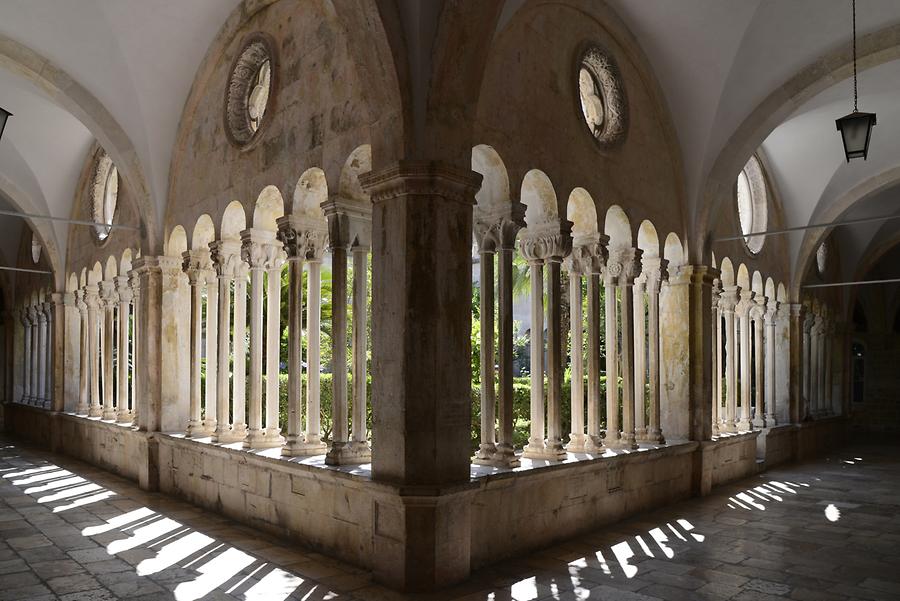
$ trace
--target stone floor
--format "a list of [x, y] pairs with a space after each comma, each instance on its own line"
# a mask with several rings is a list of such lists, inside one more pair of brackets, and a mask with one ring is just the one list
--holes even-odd
[[[467, 584], [428, 597], [431, 601], [474, 600], [590, 599], [623, 601], [730, 599], [748, 601], [857, 599], [878, 601], [900, 599], [900, 446], [852, 446], [814, 463], [784, 467], [715, 491], [711, 496], [679, 503], [519, 559], [506, 561], [476, 573]], [[160, 495], [144, 493], [127, 482], [79, 462], [44, 453], [0, 437], [0, 600], [86, 600], [217, 599], [390, 600], [408, 598], [373, 584], [365, 572], [309, 551], [285, 546], [248, 528]]]

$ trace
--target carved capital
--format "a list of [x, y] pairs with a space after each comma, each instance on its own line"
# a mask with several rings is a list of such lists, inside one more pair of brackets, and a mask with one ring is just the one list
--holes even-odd
[[603, 274], [605, 285], [631, 285], [639, 274], [640, 270], [640, 260], [642, 253], [641, 249], [629, 248], [609, 248], [608, 253], [607, 263]]
[[660, 257], [651, 257], [641, 256], [641, 273], [637, 281], [644, 283], [648, 292], [658, 292], [661, 286], [662, 282], [668, 281], [668, 260]]
[[592, 236], [582, 236], [575, 239], [571, 253], [566, 260], [566, 267], [571, 273], [584, 275], [591, 274], [601, 274], [607, 265], [607, 250], [608, 236], [597, 234]]
[[564, 220], [557, 220], [540, 224], [530, 225], [523, 230], [519, 238], [519, 249], [524, 258], [530, 263], [562, 262], [572, 251], [571, 222]]
[[474, 212], [474, 229], [476, 242], [481, 252], [495, 252], [502, 249], [514, 250], [517, 235], [524, 226], [524, 207], [521, 203], [509, 201], [508, 203], [491, 210], [486, 210], [476, 205]]
[[481, 184], [482, 176], [474, 171], [439, 162], [429, 161], [400, 161], [384, 169], [363, 174], [359, 178], [360, 183], [365, 191], [370, 195], [373, 205], [401, 197], [412, 196], [437, 197], [470, 206], [475, 204], [475, 195]]
[[278, 239], [282, 244], [288, 260], [301, 260], [306, 261], [321, 260], [325, 250], [328, 237], [325, 224], [317, 220], [313, 220], [300, 216], [290, 215], [278, 219]]
[[124, 275], [122, 276], [118, 276], [115, 280], [117, 294], [119, 298], [119, 302], [126, 304], [131, 302], [134, 296], [131, 288], [129, 284], [129, 280], [128, 276]]
[[723, 286], [722, 290], [719, 296], [719, 310], [725, 313], [734, 313], [737, 305], [740, 291], [740, 288], [736, 286]]
[[776, 321], [778, 318], [778, 314], [781, 303], [774, 299], [768, 299], [765, 309], [765, 324], [768, 326], [774, 326]]
[[240, 255], [241, 251], [241, 247], [240, 242], [233, 240], [221, 240], [209, 243], [211, 261], [214, 269], [219, 278], [234, 277], [238, 264], [242, 263]]
[[187, 276], [191, 286], [195, 286], [205, 278], [206, 274], [211, 268], [210, 252], [199, 250], [193, 251], [186, 251], [182, 253], [182, 269]]

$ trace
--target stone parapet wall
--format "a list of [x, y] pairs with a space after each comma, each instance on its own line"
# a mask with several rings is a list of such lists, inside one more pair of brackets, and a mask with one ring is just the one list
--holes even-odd
[[712, 486], [717, 486], [747, 477], [757, 473], [757, 437], [761, 435], [759, 431], [748, 432], [721, 437], [715, 441], [712, 453]]
[[477, 490], [472, 501], [471, 542], [471, 562], [474, 569], [506, 557], [544, 546], [619, 520], [640, 511], [664, 505], [691, 496], [692, 455], [698, 443], [689, 442], [656, 449], [520, 472], [510, 472], [479, 478]]

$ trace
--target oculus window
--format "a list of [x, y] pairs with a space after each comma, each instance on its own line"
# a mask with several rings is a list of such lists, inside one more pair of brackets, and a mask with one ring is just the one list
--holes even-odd
[[112, 225], [117, 205], [119, 178], [117, 169], [106, 152], [101, 150], [98, 154], [96, 161], [92, 186], [92, 220], [98, 225], [94, 225], [94, 231], [97, 238], [101, 242], [107, 239], [111, 231], [110, 225]]
[[739, 174], [736, 183], [736, 201], [739, 225], [744, 239], [745, 246], [751, 254], [758, 254], [763, 248], [765, 241], [765, 235], [750, 236], [752, 233], [765, 231], [767, 224], [768, 191], [761, 165], [756, 157], [752, 157]]

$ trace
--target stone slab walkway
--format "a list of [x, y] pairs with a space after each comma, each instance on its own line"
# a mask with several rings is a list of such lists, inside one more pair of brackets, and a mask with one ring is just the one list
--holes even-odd
[[[579, 600], [667, 601], [698, 600], [774, 601], [788, 599], [815, 601], [846, 600], [892, 601], [900, 599], [900, 446], [851, 446], [817, 462], [786, 466], [714, 491], [709, 497], [681, 502], [515, 560], [508, 560], [477, 572], [466, 584], [422, 598], [430, 601]], [[0, 600], [82, 601], [179, 599], [342, 600], [390, 601], [411, 598], [377, 586], [364, 571], [301, 548], [288, 546], [250, 528], [161, 495], [145, 493], [130, 483], [79, 462], [42, 452], [0, 437]]]

